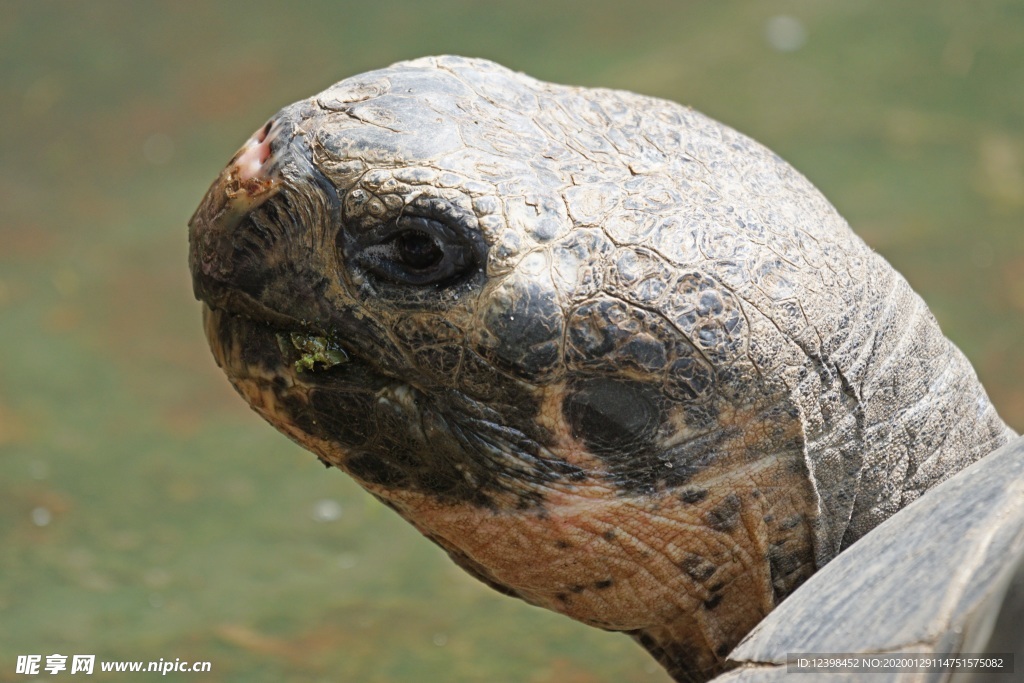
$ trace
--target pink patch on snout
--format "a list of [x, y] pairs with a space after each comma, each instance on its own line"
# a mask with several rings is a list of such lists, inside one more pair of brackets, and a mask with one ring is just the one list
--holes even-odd
[[270, 142], [273, 136], [269, 134], [273, 129], [272, 123], [268, 123], [251, 137], [245, 144], [235, 160], [238, 178], [243, 182], [253, 179], [259, 176], [271, 154]]

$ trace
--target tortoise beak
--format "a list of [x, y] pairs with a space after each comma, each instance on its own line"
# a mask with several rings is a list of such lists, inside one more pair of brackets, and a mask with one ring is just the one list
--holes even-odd
[[320, 329], [315, 321], [327, 319], [322, 310], [311, 311], [298, 306], [294, 309], [279, 295], [282, 290], [302, 301], [322, 303], [305, 290], [310, 284], [299, 279], [284, 286], [279, 280], [282, 253], [256, 224], [256, 214], [269, 208], [263, 205], [297, 187], [315, 183], [315, 173], [302, 125], [314, 113], [305, 102], [281, 111], [247, 140], [213, 182], [189, 222], [189, 260], [194, 296], [209, 308], [292, 331]]
[[240, 228], [249, 214], [282, 191], [287, 181], [309, 176], [312, 169], [311, 154], [302, 131], [302, 123], [317, 113], [307, 101], [283, 109], [249, 138], [235, 154], [212, 184], [189, 222], [189, 259], [195, 297], [215, 307], [227, 289], [247, 289], [245, 280], [249, 277], [240, 257], [245, 251]]
[[234, 256], [237, 251], [236, 238], [240, 224], [247, 214], [275, 195], [281, 188], [281, 152], [288, 145], [274, 144], [282, 138], [281, 125], [272, 120], [251, 136], [222, 171], [209, 189], [189, 222], [189, 264], [193, 279], [193, 287], [196, 298], [216, 306], [232, 284], [237, 270]]

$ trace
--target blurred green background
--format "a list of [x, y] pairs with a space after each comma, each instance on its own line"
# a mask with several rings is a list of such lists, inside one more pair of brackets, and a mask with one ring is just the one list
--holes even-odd
[[[791, 0], [752, 3], [610, 0], [486, 3], [453, 0], [280, 3], [257, 2], [6, 2], [0, 5], [0, 565], [0, 681], [14, 681], [17, 654], [96, 654], [100, 659], [212, 661], [212, 673], [167, 675], [166, 681], [507, 681], [576, 683], [668, 680], [638, 648], [624, 636], [601, 633], [492, 593], [461, 573], [434, 547], [336, 471], [327, 471], [248, 410], [216, 369], [206, 347], [187, 271], [186, 222], [210, 182], [244, 139], [280, 107], [352, 74], [423, 54], [454, 53], [488, 57], [548, 81], [627, 88], [688, 103], [773, 147], [821, 188], [859, 233], [896, 265], [930, 304], [947, 334], [967, 352], [1005, 418], [1019, 430], [1024, 423], [1024, 2], [948, 0]], [[109, 674], [109, 680], [152, 680], [157, 674]]]

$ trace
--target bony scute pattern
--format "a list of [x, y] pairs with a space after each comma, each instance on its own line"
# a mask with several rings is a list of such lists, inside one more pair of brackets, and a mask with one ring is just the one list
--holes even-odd
[[[593, 625], [629, 633], [681, 680], [705, 680], [728, 666], [728, 653], [749, 630], [818, 568], [913, 498], [1010, 438], [965, 359], [946, 339], [908, 284], [864, 244], [806, 179], [761, 145], [687, 107], [630, 93], [547, 84], [486, 61], [440, 56], [403, 63], [346, 80], [275, 115], [240, 151], [213, 185], [190, 223], [190, 264], [211, 348], [230, 381], [259, 414], [324, 461], [347, 472], [489, 586]], [[334, 352], [329, 363], [304, 357], [292, 339], [314, 339]]]

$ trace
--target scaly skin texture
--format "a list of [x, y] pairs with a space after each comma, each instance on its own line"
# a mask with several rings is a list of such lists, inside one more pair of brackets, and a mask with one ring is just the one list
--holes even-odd
[[[247, 143], [215, 182], [190, 223], [190, 264], [212, 351], [236, 389], [265, 419], [330, 465], [341, 468], [446, 550], [461, 567], [497, 589], [595, 626], [630, 633], [679, 680], [706, 680], [727, 666], [726, 655], [757, 622], [819, 567], [926, 490], [1007, 441], [1012, 435], [993, 409], [967, 360], [940, 332], [931, 314], [901, 276], [857, 238], [820, 193], [781, 159], [748, 138], [688, 108], [625, 92], [574, 88], [544, 83], [481, 60], [425, 58], [351, 78], [281, 111]], [[342, 349], [348, 361], [317, 366], [290, 342], [293, 333]]]

